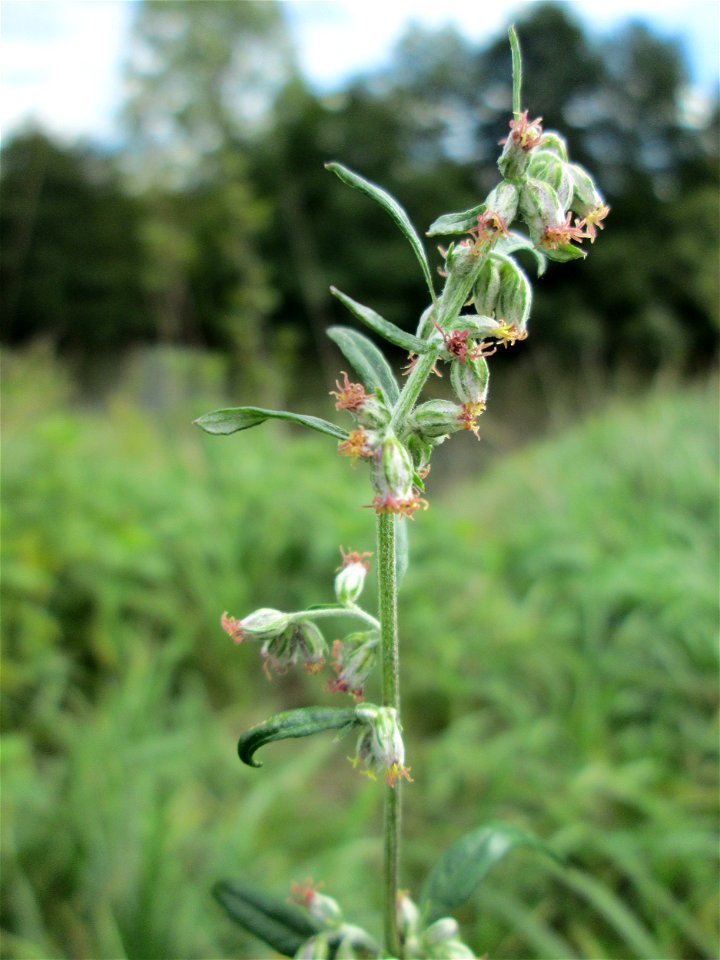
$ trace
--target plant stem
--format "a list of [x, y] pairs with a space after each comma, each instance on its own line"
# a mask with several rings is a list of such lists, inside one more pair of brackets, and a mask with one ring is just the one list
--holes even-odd
[[428, 352], [418, 357], [397, 402], [394, 407], [390, 424], [390, 428], [396, 431], [404, 426], [437, 359], [439, 350], [432, 349]]
[[[396, 517], [392, 514], [382, 513], [377, 516], [378, 560], [377, 568], [378, 574], [381, 654], [382, 662], [382, 706], [394, 707], [399, 712], [399, 653], [397, 611], [396, 550]], [[400, 954], [396, 915], [396, 902], [399, 883], [401, 797], [399, 780], [394, 787], [386, 786], [384, 817], [384, 924], [386, 948], [389, 956], [396, 957]]]

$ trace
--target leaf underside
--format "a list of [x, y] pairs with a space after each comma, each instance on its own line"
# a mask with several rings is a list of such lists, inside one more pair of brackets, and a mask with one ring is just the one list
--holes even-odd
[[233, 920], [253, 935], [259, 938], [284, 956], [293, 957], [303, 943], [319, 931], [319, 925], [297, 907], [256, 890], [240, 880], [223, 880], [213, 886], [213, 895]]
[[361, 378], [366, 388], [372, 393], [378, 387], [389, 404], [394, 406], [399, 396], [399, 386], [386, 359], [381, 352], [369, 338], [350, 327], [336, 326], [328, 329], [327, 334], [335, 343]]
[[298, 424], [341, 440], [347, 439], [347, 431], [330, 422], [314, 416], [284, 411], [277, 411], [256, 407], [237, 407], [216, 410], [205, 414], [192, 422], [206, 432], [215, 435], [227, 435], [253, 427], [272, 419], [283, 420]]
[[254, 755], [258, 749], [268, 743], [279, 740], [304, 737], [329, 730], [340, 730], [349, 729], [358, 723], [354, 708], [312, 707], [305, 707], [278, 713], [252, 728], [240, 737], [237, 748], [240, 759], [249, 766], [258, 767], [263, 765], [254, 760]]
[[433, 302], [436, 298], [434, 290], [432, 275], [422, 242], [411, 222], [406, 212], [398, 202], [385, 190], [341, 164], [335, 162], [325, 164], [326, 169], [336, 174], [343, 182], [352, 187], [359, 190], [379, 204], [390, 216], [406, 238], [410, 244], [420, 265]]
[[403, 330], [385, 319], [370, 308], [359, 303], [343, 293], [335, 287], [330, 287], [331, 293], [358, 319], [380, 336], [392, 343], [412, 353], [418, 354], [427, 353], [429, 348], [427, 342]]
[[428, 923], [450, 914], [465, 902], [480, 885], [491, 868], [513, 849], [520, 846], [530, 847], [556, 858], [551, 849], [530, 832], [511, 824], [492, 823], [470, 831], [450, 846], [428, 875], [421, 894], [420, 903]]

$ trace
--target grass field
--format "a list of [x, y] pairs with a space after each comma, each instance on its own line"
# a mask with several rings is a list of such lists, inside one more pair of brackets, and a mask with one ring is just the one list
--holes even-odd
[[[268, 685], [252, 647], [233, 648], [218, 627], [223, 609], [240, 616], [261, 605], [288, 608], [329, 600], [339, 544], [372, 551], [373, 526], [363, 472], [332, 456], [332, 441], [268, 426], [230, 439], [206, 438], [187, 426], [215, 397], [151, 414], [120, 395], [101, 412], [72, 403], [64, 379], [35, 358], [10, 358], [5, 365], [3, 488], [3, 956], [17, 958], [254, 958], [263, 950], [225, 919], [208, 894], [218, 877], [244, 876], [282, 897], [293, 880], [311, 876], [342, 901], [352, 920], [377, 929], [380, 790], [354, 772], [346, 758], [353, 745], [325, 739], [269, 746], [262, 771], [241, 767], [233, 751], [238, 734], [276, 709], [316, 702], [339, 703], [316, 677], [288, 675]], [[443, 849], [463, 831], [488, 820], [505, 819], [530, 827], [567, 859], [564, 869], [517, 851], [499, 866], [462, 914], [466, 939], [481, 954], [502, 958], [691, 960], [717, 957], [717, 401], [714, 387], [700, 384], [612, 402], [570, 429], [499, 460], [484, 474], [442, 488], [411, 528], [412, 564], [401, 594], [404, 717], [414, 784], [406, 789], [404, 881], [414, 892]]]

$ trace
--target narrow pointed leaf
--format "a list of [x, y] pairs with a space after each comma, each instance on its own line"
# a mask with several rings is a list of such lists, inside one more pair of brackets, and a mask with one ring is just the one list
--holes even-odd
[[406, 212], [396, 200], [383, 189], [338, 162], [325, 163], [326, 169], [334, 173], [345, 183], [359, 190], [377, 202], [391, 217], [409, 242], [419, 262], [433, 301], [435, 296], [431, 271], [423, 245]]
[[467, 833], [449, 848], [427, 877], [420, 899], [420, 904], [429, 923], [448, 915], [467, 900], [482, 882], [489, 870], [509, 852], [519, 846], [531, 847], [555, 858], [554, 852], [530, 832], [510, 824], [492, 823]]
[[537, 266], [537, 275], [542, 277], [547, 267], [547, 260], [544, 254], [537, 249], [528, 237], [514, 231], [510, 231], [507, 236], [499, 237], [494, 246], [493, 251], [505, 255], [509, 255], [517, 251], [527, 251], [535, 258]]
[[486, 203], [482, 203], [463, 211], [442, 215], [432, 223], [427, 232], [427, 236], [441, 236], [467, 233], [472, 227], [477, 226], [477, 217], [486, 210]]
[[355, 301], [334, 287], [330, 287], [331, 292], [351, 313], [372, 330], [390, 342], [412, 353], [419, 354], [427, 352], [429, 348], [425, 341], [403, 330], [385, 319], [373, 310]]
[[336, 344], [361, 378], [365, 386], [371, 393], [379, 387], [390, 406], [394, 405], [399, 396], [399, 388], [391, 369], [384, 356], [371, 340], [350, 327], [335, 326], [328, 329], [327, 334]]
[[259, 938], [281, 954], [292, 957], [304, 942], [318, 932], [320, 928], [304, 911], [284, 901], [269, 896], [238, 880], [225, 880], [217, 883], [213, 889], [213, 895], [232, 919], [253, 935]]
[[587, 252], [569, 243], [554, 249], [544, 248], [544, 253], [547, 258], [555, 262], [566, 262], [579, 259], [583, 259], [587, 256]]
[[341, 440], [347, 439], [347, 431], [336, 425], [317, 417], [284, 411], [269, 410], [257, 407], [238, 407], [215, 410], [199, 417], [193, 423], [210, 434], [225, 435], [251, 428], [271, 419], [283, 420], [299, 424]]
[[254, 755], [259, 748], [268, 743], [279, 740], [303, 737], [333, 729], [338, 730], [351, 727], [358, 722], [354, 708], [307, 707], [282, 712], [274, 715], [267, 720], [255, 726], [241, 736], [238, 742], [238, 753], [241, 760], [249, 766], [258, 767], [263, 765], [254, 760]]

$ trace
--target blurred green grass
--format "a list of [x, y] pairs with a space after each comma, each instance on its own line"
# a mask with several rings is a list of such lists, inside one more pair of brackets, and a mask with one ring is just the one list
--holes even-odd
[[[305, 674], [266, 683], [253, 648], [232, 648], [217, 626], [223, 609], [239, 615], [263, 605], [291, 608], [329, 598], [339, 545], [374, 549], [364, 473], [333, 456], [332, 442], [271, 426], [232, 439], [207, 438], [189, 428], [190, 417], [222, 400], [208, 391], [190, 407], [145, 413], [129, 395], [119, 395], [103, 410], [83, 409], [71, 400], [68, 383], [40, 357], [5, 357], [3, 428], [3, 956], [22, 958], [192, 958], [257, 956], [258, 947], [229, 924], [208, 896], [214, 879], [241, 874], [279, 895], [309, 874], [343, 902], [353, 921], [377, 926], [380, 790], [355, 774], [345, 758], [353, 745], [323, 740], [269, 747], [262, 772], [241, 768], [233, 749], [238, 734], [276, 708], [337, 700]], [[531, 827], [569, 859], [563, 872], [519, 852], [502, 865], [463, 913], [467, 941], [494, 958], [709, 958], [717, 955], [717, 735], [717, 512], [716, 389], [711, 383], [617, 399], [569, 430], [499, 460], [483, 476], [442, 487], [411, 529], [412, 564], [401, 597], [404, 716], [415, 785], [406, 788], [405, 882], [415, 893], [438, 854], [465, 829], [501, 817]]]

